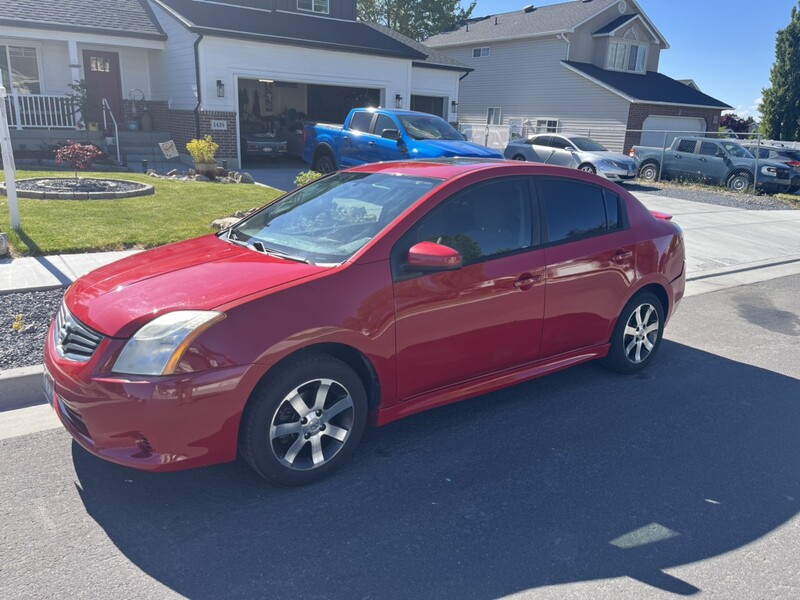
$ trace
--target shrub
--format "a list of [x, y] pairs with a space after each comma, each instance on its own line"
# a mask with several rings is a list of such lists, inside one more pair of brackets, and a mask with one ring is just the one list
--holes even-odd
[[215, 162], [215, 155], [219, 148], [219, 144], [215, 143], [210, 135], [206, 135], [203, 139], [193, 139], [185, 146], [195, 162], [196, 163], [211, 163]]
[[305, 171], [298, 174], [293, 183], [298, 187], [303, 186], [316, 180], [323, 176], [323, 174], [312, 170], [308, 170], [310, 171]]
[[106, 153], [93, 144], [82, 144], [74, 142], [70, 142], [65, 146], [58, 148], [55, 152], [56, 164], [68, 164], [76, 171], [75, 175], [77, 178], [77, 169], [84, 170], [91, 167], [94, 160], [107, 157]]

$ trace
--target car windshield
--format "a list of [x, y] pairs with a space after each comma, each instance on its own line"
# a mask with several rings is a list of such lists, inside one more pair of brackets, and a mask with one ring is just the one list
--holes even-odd
[[338, 264], [346, 260], [360, 249], [415, 202], [442, 182], [438, 179], [376, 173], [358, 173], [348, 172], [331, 175], [289, 194], [234, 226], [226, 236], [229, 241], [260, 251], [310, 263]]
[[735, 157], [740, 158], [754, 158], [754, 156], [746, 149], [742, 146], [736, 143], [724, 142], [723, 146], [729, 154]]
[[589, 138], [585, 137], [575, 137], [569, 139], [579, 150], [583, 151], [587, 151], [591, 152], [594, 151], [598, 152], [607, 151], [607, 148]]
[[397, 115], [406, 131], [413, 138], [419, 140], [423, 139], [446, 140], [464, 140], [463, 136], [447, 122], [440, 118], [432, 115]]

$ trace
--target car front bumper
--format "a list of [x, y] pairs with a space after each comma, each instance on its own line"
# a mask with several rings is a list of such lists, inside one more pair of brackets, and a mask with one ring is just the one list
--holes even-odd
[[638, 171], [636, 166], [632, 165], [630, 169], [614, 168], [605, 166], [600, 164], [594, 166], [597, 170], [597, 174], [603, 176], [612, 181], [627, 181], [636, 178]]
[[45, 395], [62, 424], [77, 442], [92, 454], [115, 463], [138, 469], [152, 471], [173, 471], [235, 460], [241, 414], [253, 385], [249, 366], [228, 367], [195, 373], [156, 377], [130, 376], [110, 373], [103, 367], [125, 341], [106, 338], [101, 342], [91, 359], [85, 363], [68, 360], [60, 356], [56, 350], [51, 326], [45, 346]]

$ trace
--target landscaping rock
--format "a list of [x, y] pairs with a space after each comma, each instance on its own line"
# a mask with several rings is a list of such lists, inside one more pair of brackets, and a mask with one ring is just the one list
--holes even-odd
[[251, 174], [244, 172], [246, 173], [241, 173], [240, 176], [238, 183], [247, 184], [255, 184], [255, 181]]
[[158, 177], [158, 172], [153, 169], [148, 169], [147, 173], [145, 174], [148, 176], [154, 177]]
[[167, 176], [170, 177], [177, 177], [180, 173], [181, 172], [177, 169], [173, 169], [167, 173]]
[[206, 176], [201, 174], [197, 174], [194, 180], [200, 182], [208, 182], [212, 180]]
[[228, 228], [236, 224], [240, 219], [236, 217], [224, 217], [226, 218], [217, 219], [212, 222], [212, 227], [216, 230], [220, 230]]
[[4, 256], [9, 253], [8, 243], [6, 238], [6, 234], [0, 232], [0, 257]]

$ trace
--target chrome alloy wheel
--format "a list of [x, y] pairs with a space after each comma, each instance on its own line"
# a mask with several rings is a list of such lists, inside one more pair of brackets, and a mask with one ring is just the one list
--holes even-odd
[[626, 356], [629, 361], [635, 364], [645, 361], [653, 350], [657, 342], [660, 328], [658, 312], [654, 306], [648, 303], [643, 303], [634, 310], [627, 323], [623, 333], [623, 344]]
[[270, 447], [276, 458], [284, 465], [295, 470], [310, 470], [321, 466], [331, 460], [344, 446], [352, 430], [354, 417], [354, 406], [352, 397], [343, 385], [331, 379], [317, 379], [305, 383], [292, 390], [280, 403], [270, 423]]

